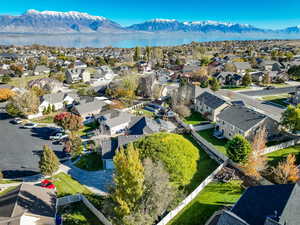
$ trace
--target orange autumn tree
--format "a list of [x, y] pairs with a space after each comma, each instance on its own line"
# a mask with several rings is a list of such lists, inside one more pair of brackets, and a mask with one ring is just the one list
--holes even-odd
[[296, 163], [296, 159], [295, 155], [291, 154], [289, 154], [286, 159], [285, 161], [279, 162], [279, 164], [275, 167], [273, 169], [274, 180], [278, 183], [281, 184], [285, 184], [289, 182], [297, 182], [299, 179], [299, 170], [297, 167]]
[[267, 162], [267, 158], [263, 153], [264, 148], [266, 147], [267, 135], [267, 131], [265, 127], [262, 127], [255, 135], [253, 139], [252, 146], [252, 150], [248, 157], [247, 161], [243, 167], [244, 170], [246, 175], [250, 176], [256, 179], [259, 179], [261, 175], [260, 176], [260, 172], [264, 170], [266, 168]]
[[11, 89], [7, 88], [1, 88], [0, 91], [0, 101], [5, 101], [9, 99], [14, 96], [15, 96], [15, 91], [14, 93]]

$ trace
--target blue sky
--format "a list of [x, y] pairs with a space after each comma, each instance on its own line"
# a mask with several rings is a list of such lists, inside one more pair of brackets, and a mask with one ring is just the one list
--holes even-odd
[[44, 10], [67, 11], [77, 11], [86, 12], [95, 15], [103, 16], [113, 20], [123, 25], [129, 25], [151, 19], [155, 18], [172, 19], [176, 19], [182, 21], [209, 20], [214, 20], [228, 22], [234, 22], [251, 24], [263, 28], [283, 28], [291, 26], [300, 25], [300, 0], [250, 0], [246, 1], [240, 0], [179, 0], [149, 0], [145, 1], [141, 0], [104, 0], [39, 0], [11, 0], [1, 4], [0, 10], [0, 14], [9, 14], [18, 15], [23, 13], [28, 9]]

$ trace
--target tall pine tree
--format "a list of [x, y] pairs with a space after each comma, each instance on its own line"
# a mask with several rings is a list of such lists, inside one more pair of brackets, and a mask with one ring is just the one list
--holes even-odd
[[59, 161], [57, 157], [53, 151], [48, 145], [44, 145], [43, 148], [43, 152], [40, 159], [39, 166], [40, 170], [43, 175], [51, 175], [59, 169]]

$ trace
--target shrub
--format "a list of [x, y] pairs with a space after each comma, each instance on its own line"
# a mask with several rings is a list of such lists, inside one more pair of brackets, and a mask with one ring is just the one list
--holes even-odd
[[198, 149], [191, 143], [183, 137], [179, 135], [175, 134], [161, 133], [150, 135], [143, 138], [134, 143], [135, 147], [139, 149], [141, 153], [141, 158], [151, 158], [155, 161], [161, 161], [170, 175], [170, 181], [174, 184], [180, 186], [184, 186], [190, 183], [190, 182], [197, 170], [197, 162], [200, 158]]
[[228, 141], [226, 148], [228, 157], [233, 161], [239, 163], [244, 163], [247, 161], [249, 153], [251, 152], [251, 145], [244, 137], [240, 135], [236, 135], [232, 140]]

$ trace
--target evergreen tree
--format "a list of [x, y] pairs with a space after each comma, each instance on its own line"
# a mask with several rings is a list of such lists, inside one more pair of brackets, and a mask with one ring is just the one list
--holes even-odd
[[56, 111], [55, 105], [52, 105], [52, 107], [51, 111], [54, 112]]
[[126, 216], [133, 212], [134, 208], [137, 206], [139, 201], [143, 194], [144, 188], [144, 169], [141, 161], [139, 155], [139, 151], [134, 148], [130, 143], [125, 151], [123, 147], [117, 152], [113, 160], [115, 167], [115, 173], [114, 180], [115, 186], [112, 194], [112, 198], [115, 204], [114, 211], [119, 219], [123, 220], [125, 216]]
[[40, 170], [43, 175], [48, 175], [50, 176], [59, 169], [59, 161], [57, 157], [53, 151], [48, 145], [44, 145], [43, 148], [43, 152], [40, 159], [39, 166]]
[[252, 79], [251, 75], [247, 72], [242, 79], [242, 83], [244, 87], [245, 85], [246, 87], [251, 85], [252, 81]]
[[226, 144], [226, 149], [228, 157], [233, 161], [238, 163], [242, 163], [242, 164], [246, 162], [250, 153], [252, 149], [251, 145], [244, 137], [240, 135], [236, 135], [232, 140], [228, 141], [227, 146]]
[[134, 61], [137, 61], [141, 59], [141, 48], [137, 46], [135, 49], [134, 56], [133, 57]]
[[220, 85], [218, 81], [214, 76], [210, 81], [211, 90], [214, 91], [218, 91], [220, 89]]

